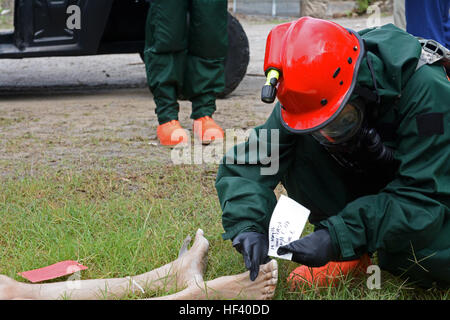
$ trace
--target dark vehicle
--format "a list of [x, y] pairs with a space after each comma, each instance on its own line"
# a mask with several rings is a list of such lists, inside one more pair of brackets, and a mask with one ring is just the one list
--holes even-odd
[[[129, 53], [136, 53], [143, 54], [145, 34], [145, 26], [149, 3], [145, 0], [16, 0], [14, 8], [14, 30], [6, 33], [0, 33], [0, 58], [23, 58], [57, 56], [72, 56]], [[226, 87], [220, 96], [224, 97], [233, 91], [239, 84], [245, 75], [249, 61], [249, 48], [247, 36], [237, 19], [228, 13], [228, 23], [229, 47], [225, 69]]]

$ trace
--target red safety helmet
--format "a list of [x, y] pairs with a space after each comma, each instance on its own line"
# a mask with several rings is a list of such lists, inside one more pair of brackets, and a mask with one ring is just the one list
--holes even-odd
[[364, 43], [358, 33], [347, 29], [333, 22], [304, 16], [296, 21], [279, 25], [272, 30], [267, 38], [264, 68], [266, 75], [272, 70], [278, 70], [280, 74], [278, 85], [277, 96], [282, 106], [281, 119], [283, 125], [291, 131], [297, 133], [308, 133], [316, 131], [324, 127], [337, 117], [349, 100], [354, 90], [360, 65], [365, 55]]

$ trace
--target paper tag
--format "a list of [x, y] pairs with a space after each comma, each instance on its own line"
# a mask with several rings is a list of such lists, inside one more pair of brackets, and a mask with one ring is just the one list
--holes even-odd
[[72, 274], [79, 271], [87, 269], [88, 268], [84, 266], [75, 261], [67, 260], [69, 261], [64, 261], [45, 267], [33, 270], [22, 272], [18, 274], [33, 283], [40, 282], [57, 278], [67, 275]]
[[269, 227], [269, 248], [268, 255], [274, 257], [288, 260], [292, 260], [292, 253], [290, 253], [280, 256], [277, 253], [278, 248], [291, 242], [299, 239], [302, 233], [308, 219], [310, 211], [295, 201], [283, 195], [281, 195], [272, 215]]

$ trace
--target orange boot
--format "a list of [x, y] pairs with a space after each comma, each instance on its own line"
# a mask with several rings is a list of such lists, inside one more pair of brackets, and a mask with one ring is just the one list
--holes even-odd
[[356, 260], [335, 262], [334, 261], [330, 262], [324, 266], [313, 268], [303, 265], [297, 268], [289, 275], [288, 280], [292, 291], [298, 288], [311, 287], [321, 287], [336, 286], [340, 280], [344, 279], [349, 275], [358, 275], [365, 274], [367, 270], [367, 267], [371, 265], [371, 260], [367, 254], [365, 254]]
[[174, 146], [181, 143], [188, 143], [189, 139], [186, 131], [181, 126], [178, 120], [173, 120], [164, 124], [157, 126], [157, 136], [161, 144], [167, 146]]
[[193, 126], [194, 137], [198, 139], [204, 144], [208, 144], [215, 140], [223, 140], [224, 136], [224, 131], [212, 118], [208, 116], [203, 117], [195, 120]]

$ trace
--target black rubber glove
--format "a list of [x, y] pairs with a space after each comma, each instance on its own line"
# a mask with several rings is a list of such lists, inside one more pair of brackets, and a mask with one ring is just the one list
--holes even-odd
[[245, 232], [240, 234], [234, 238], [232, 243], [234, 247], [237, 251], [243, 255], [245, 265], [248, 270], [250, 270], [250, 278], [253, 282], [257, 278], [259, 271], [260, 264], [264, 264], [270, 261], [270, 259], [268, 256], [268, 239], [266, 235], [260, 233], [254, 232]]
[[294, 241], [284, 246], [279, 247], [276, 254], [282, 255], [293, 252], [292, 261], [312, 267], [319, 267], [324, 265], [333, 260], [337, 260], [338, 256], [334, 251], [331, 242], [331, 238], [327, 229], [321, 229], [306, 236], [299, 240]]

